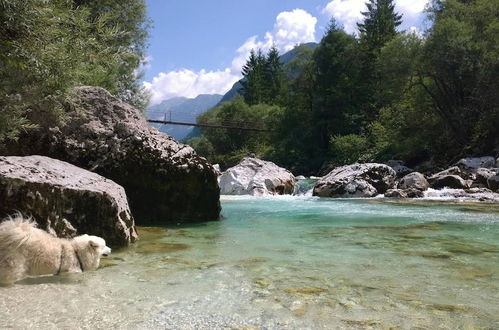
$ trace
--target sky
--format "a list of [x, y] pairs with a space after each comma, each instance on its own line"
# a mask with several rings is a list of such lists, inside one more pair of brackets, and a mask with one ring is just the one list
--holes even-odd
[[[277, 47], [281, 54], [292, 49], [295, 45], [308, 42], [319, 42], [332, 16], [349, 33], [356, 34], [356, 23], [362, 19], [361, 11], [365, 10], [365, 0], [256, 0], [248, 1], [226, 0], [147, 0], [148, 14], [153, 23], [150, 32], [149, 46], [144, 67], [144, 86], [151, 92], [151, 105], [157, 104], [164, 100], [180, 96], [192, 98], [200, 94], [223, 94], [229, 90], [235, 82], [241, 78], [241, 67], [245, 63], [251, 49], [260, 48], [266, 52], [273, 44]], [[425, 21], [423, 11], [428, 0], [395, 0], [397, 11], [403, 14], [402, 30], [423, 30]]]

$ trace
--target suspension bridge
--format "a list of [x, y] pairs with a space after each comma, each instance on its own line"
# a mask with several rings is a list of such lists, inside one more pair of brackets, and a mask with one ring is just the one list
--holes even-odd
[[166, 112], [158, 112], [148, 111], [146, 114], [148, 119], [146, 120], [151, 123], [166, 125], [174, 125], [189, 126], [205, 128], [239, 130], [261, 132], [270, 131], [260, 123], [256, 122], [223, 120], [216, 124], [199, 121], [196, 121], [194, 117], [184, 114], [174, 113], [170, 111]]

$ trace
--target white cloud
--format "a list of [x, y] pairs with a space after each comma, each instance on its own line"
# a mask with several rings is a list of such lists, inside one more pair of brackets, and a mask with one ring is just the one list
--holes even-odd
[[315, 41], [315, 29], [318, 19], [302, 9], [294, 9], [293, 11], [287, 12], [282, 12], [277, 16], [273, 34], [273, 38], [277, 48], [281, 51], [284, 52], [291, 50], [297, 44]]
[[229, 90], [236, 81], [240, 79], [239, 75], [232, 74], [230, 69], [226, 69], [222, 71], [209, 71], [203, 70], [196, 72], [186, 69], [171, 71], [166, 73], [162, 72], [157, 76], [153, 78], [152, 82], [144, 82], [144, 86], [151, 92], [151, 105], [157, 104], [164, 100], [174, 97], [181, 96], [192, 98], [200, 94], [222, 94]]
[[[361, 12], [366, 10], [365, 4], [367, 0], [333, 0], [327, 4], [323, 11], [333, 17], [339, 22], [344, 25], [344, 29], [349, 33], [357, 33], [357, 28], [356, 23], [362, 20], [362, 16]], [[396, 11], [403, 14], [403, 27], [408, 28], [415, 26], [421, 18], [421, 14], [429, 0], [395, 0], [396, 6]]]
[[190, 97], [194, 97], [200, 94], [215, 93], [222, 94], [228, 91], [236, 81], [240, 79], [241, 75], [241, 68], [245, 63], [252, 49], [261, 49], [266, 52], [274, 44], [281, 53], [289, 51], [298, 44], [315, 41], [315, 30], [318, 19], [302, 9], [295, 9], [291, 11], [285, 11], [278, 14], [272, 31], [266, 32], [262, 41], [256, 36], [249, 37], [236, 51], [236, 55], [233, 60], [230, 67], [223, 70], [211, 71], [202, 70], [197, 72], [187, 69], [159, 73], [151, 82], [144, 82], [144, 86], [152, 93], [151, 104], [157, 104], [166, 99], [178, 96]]
[[245, 63], [252, 49], [262, 49], [262, 51], [268, 51], [274, 44], [281, 54], [293, 49], [295, 45], [316, 41], [315, 34], [317, 18], [304, 10], [300, 9], [293, 9], [295, 10], [282, 12], [277, 15], [273, 30], [265, 33], [263, 40], [258, 40], [258, 36], [253, 36], [247, 39], [245, 43], [237, 49], [237, 56], [233, 59], [231, 69], [235, 72], [239, 72]]
[[357, 31], [356, 23], [361, 20], [362, 16], [361, 12], [366, 10], [365, 4], [365, 0], [333, 0], [327, 4], [324, 10], [327, 13], [344, 26], [345, 31], [349, 33], [353, 33]]

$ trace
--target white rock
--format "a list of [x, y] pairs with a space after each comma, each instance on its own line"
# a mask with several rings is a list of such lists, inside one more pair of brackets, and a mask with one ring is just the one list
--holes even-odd
[[293, 193], [296, 180], [293, 174], [287, 170], [278, 166], [271, 162], [265, 161], [255, 158], [246, 157], [239, 164], [226, 170], [219, 178], [219, 182], [221, 194], [230, 195], [274, 195], [291, 194]]
[[396, 172], [390, 167], [384, 164], [370, 163], [364, 164], [356, 164], [344, 166], [335, 169], [325, 176], [321, 178], [315, 187], [313, 193], [315, 196], [326, 197], [371, 197], [385, 192], [393, 186], [396, 176]]

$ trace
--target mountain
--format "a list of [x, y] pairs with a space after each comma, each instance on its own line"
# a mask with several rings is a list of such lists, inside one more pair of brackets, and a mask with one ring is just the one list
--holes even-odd
[[[157, 105], [149, 107], [146, 111], [147, 118], [152, 119], [162, 119], [164, 118], [182, 122], [196, 122], [196, 117], [213, 107], [222, 99], [222, 95], [214, 94], [202, 94], [194, 98], [178, 97], [166, 100]], [[178, 140], [183, 140], [192, 131], [193, 127], [189, 126], [171, 125], [155, 124], [151, 124], [162, 132], [171, 136]]]
[[[320, 44], [311, 42], [312, 43], [307, 43], [299, 45], [295, 47], [291, 50], [281, 55], [280, 58], [281, 65], [285, 66], [287, 64], [294, 60], [297, 56], [300, 48], [305, 47], [314, 49]], [[235, 83], [229, 91], [225, 94], [217, 105], [219, 105], [224, 102], [229, 101], [235, 98], [241, 94], [243, 87], [241, 83], [244, 78]]]

